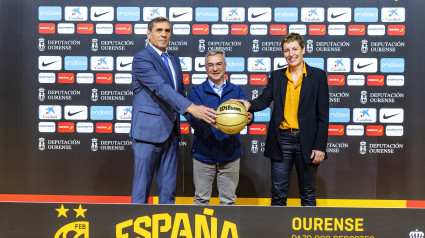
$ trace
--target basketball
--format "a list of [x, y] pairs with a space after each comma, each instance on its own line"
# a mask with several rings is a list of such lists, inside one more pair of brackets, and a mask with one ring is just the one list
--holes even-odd
[[248, 119], [248, 114], [245, 108], [241, 103], [234, 101], [227, 101], [218, 106], [217, 111], [216, 125], [218, 126], [220, 130], [227, 134], [234, 134], [238, 133], [247, 125]]

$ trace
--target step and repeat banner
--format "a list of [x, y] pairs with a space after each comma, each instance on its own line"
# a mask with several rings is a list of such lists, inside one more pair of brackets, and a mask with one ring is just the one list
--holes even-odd
[[[329, 159], [320, 166], [318, 177], [318, 198], [425, 200], [425, 177], [423, 170], [425, 163], [422, 157], [424, 127], [422, 123], [424, 94], [422, 44], [424, 36], [419, 9], [425, 7], [425, 3], [400, 0], [353, 1], [244, 1], [240, 0], [207, 2], [188, 0], [159, 2], [139, 0], [116, 1], [106, 0], [78, 1], [14, 1], [4, 2], [2, 38], [4, 53], [2, 92], [1, 140], [3, 153], [0, 157], [0, 194], [40, 194], [128, 196], [131, 192], [133, 169], [133, 157], [129, 135], [133, 99], [131, 71], [133, 55], [145, 47], [147, 24], [154, 17], [165, 16], [172, 22], [172, 32], [169, 50], [179, 55], [187, 91], [206, 80], [204, 53], [211, 49], [224, 49], [226, 53], [228, 81], [243, 87], [249, 99], [257, 98], [267, 83], [269, 71], [287, 67], [279, 44], [283, 35], [294, 31], [303, 35], [306, 47], [305, 61], [310, 65], [325, 70], [328, 78], [330, 103], [328, 153]], [[271, 108], [262, 111], [255, 113], [255, 122], [241, 132], [243, 151], [238, 197], [265, 198], [270, 197], [270, 161], [262, 156]], [[182, 116], [179, 169], [177, 196], [193, 197], [192, 162], [190, 154], [193, 130]], [[292, 179], [291, 196], [297, 197], [296, 179]]]

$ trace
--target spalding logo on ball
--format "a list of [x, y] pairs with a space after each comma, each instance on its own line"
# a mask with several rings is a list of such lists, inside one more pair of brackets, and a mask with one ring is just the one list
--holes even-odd
[[248, 114], [245, 108], [241, 103], [234, 101], [228, 101], [221, 104], [217, 109], [217, 113], [216, 124], [222, 132], [229, 134], [234, 134], [238, 133], [247, 125], [248, 121]]

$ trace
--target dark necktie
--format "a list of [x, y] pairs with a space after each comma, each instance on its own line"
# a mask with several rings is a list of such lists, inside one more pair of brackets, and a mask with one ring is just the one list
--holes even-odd
[[168, 55], [166, 53], [162, 53], [161, 55], [164, 60], [166, 66], [168, 70], [169, 74], [170, 75], [173, 86], [175, 89], [173, 75], [170, 67], [168, 59]]

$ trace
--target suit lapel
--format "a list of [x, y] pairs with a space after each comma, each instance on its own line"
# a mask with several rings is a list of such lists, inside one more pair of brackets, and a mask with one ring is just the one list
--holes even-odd
[[279, 79], [280, 78], [282, 79], [282, 83], [279, 88], [280, 92], [282, 105], [284, 105], [286, 96], [286, 91], [288, 80], [288, 79], [285, 74], [286, 70], [286, 68], [285, 68], [280, 71]]
[[[146, 48], [149, 52], [154, 60], [154, 62], [157, 66], [158, 64], [162, 70], [160, 73], [162, 73], [162, 76], [167, 78], [172, 87], [174, 88], [174, 84], [168, 72], [169, 72], [166, 66], [164, 61], [160, 55], [149, 45]], [[173, 58], [172, 56], [171, 58]], [[174, 64], [173, 65], [174, 67]]]
[[302, 102], [305, 97], [306, 93], [311, 91], [311, 87], [313, 82], [312, 81], [312, 70], [310, 70], [310, 67], [306, 64], [307, 77], [303, 78], [301, 88], [299, 104], [300, 106]]

